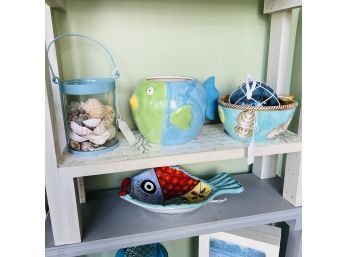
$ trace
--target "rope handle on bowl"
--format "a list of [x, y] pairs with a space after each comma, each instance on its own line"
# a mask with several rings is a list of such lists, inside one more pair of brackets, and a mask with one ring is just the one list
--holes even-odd
[[[58, 36], [52, 40], [49, 44], [47, 48], [47, 55], [53, 43], [64, 37], [70, 36], [74, 36], [89, 40], [95, 43], [105, 51], [106, 53], [110, 58], [114, 67], [112, 74], [115, 80], [117, 80], [120, 76], [120, 74], [118, 68], [114, 59], [109, 51], [103, 44], [96, 40], [88, 36], [82, 35], [81, 34], [69, 33], [70, 34], [65, 34]], [[48, 63], [50, 71], [52, 75], [52, 79], [53, 83], [58, 84], [59, 82], [59, 77], [55, 75], [49, 59], [49, 56], [48, 58]]]

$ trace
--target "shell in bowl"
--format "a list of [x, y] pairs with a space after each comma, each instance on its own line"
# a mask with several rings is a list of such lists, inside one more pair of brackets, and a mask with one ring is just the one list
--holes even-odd
[[281, 105], [277, 106], [244, 106], [228, 103], [228, 96], [224, 96], [219, 99], [218, 113], [225, 130], [229, 135], [235, 139], [250, 142], [253, 138], [255, 142], [263, 142], [267, 140], [272, 140], [282, 136], [287, 129], [292, 119], [298, 103], [292, 97], [279, 97]]

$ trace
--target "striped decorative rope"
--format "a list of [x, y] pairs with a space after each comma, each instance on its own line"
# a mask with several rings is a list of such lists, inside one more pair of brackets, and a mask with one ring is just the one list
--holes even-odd
[[[297, 107], [298, 103], [296, 100], [289, 101], [287, 97], [279, 97], [281, 104], [280, 106], [247, 106], [239, 105], [228, 103], [228, 100], [229, 96], [227, 95], [228, 96], [224, 96], [219, 99], [219, 104], [223, 106], [228, 108], [244, 110], [257, 111], [274, 111], [281, 110], [292, 109]], [[282, 104], [285, 103], [285, 100], [287, 104]]]

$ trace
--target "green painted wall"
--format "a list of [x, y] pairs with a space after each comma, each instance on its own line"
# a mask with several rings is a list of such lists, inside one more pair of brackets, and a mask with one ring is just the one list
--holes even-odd
[[[257, 0], [178, 0], [174, 1], [166, 0], [75, 0], [67, 2], [67, 13], [57, 11], [53, 12], [55, 34], [72, 33], [86, 34], [101, 41], [109, 48], [119, 65], [121, 76], [118, 84], [120, 109], [123, 118], [130, 126], [134, 127], [128, 102], [133, 89], [141, 78], [148, 76], [167, 75], [190, 76], [202, 81], [211, 75], [215, 75], [217, 86], [222, 94], [228, 94], [237, 86], [243, 83], [247, 74], [259, 80], [265, 80], [268, 48], [269, 16], [262, 14], [263, 1]], [[85, 76], [109, 76], [112, 68], [104, 53], [97, 47], [81, 40], [72, 39], [60, 41], [58, 49], [61, 75], [65, 80]], [[182, 166], [194, 174], [200, 176], [211, 175], [220, 171], [226, 171], [231, 173], [246, 172], [251, 168], [246, 165], [246, 159], [241, 159]], [[171, 257], [195, 257], [198, 243], [197, 237], [164, 242]], [[86, 188], [90, 190], [117, 187], [123, 177], [132, 175], [138, 171], [91, 177], [86, 178]], [[87, 257], [109, 257], [114, 256], [115, 251], [89, 255]], [[298, 81], [297, 77], [288, 75], [289, 81]]]
[[297, 131], [298, 129], [298, 123], [301, 107], [302, 109], [302, 9], [298, 9], [298, 20], [296, 37], [295, 42], [295, 46], [294, 50], [291, 77], [291, 85], [290, 93], [295, 96], [299, 103], [299, 106], [296, 111], [293, 120], [296, 122], [292, 122], [291, 126], [288, 128], [293, 131]]
[[[262, 7], [263, 1], [255, 0], [246, 1], [242, 0], [218, 0], [213, 2], [209, 0], [181, 0], [177, 1], [161, 0], [134, 0], [130, 1], [112, 0], [101, 0], [97, 1], [83, 0], [67, 1], [67, 13], [57, 11], [53, 13], [55, 31], [56, 35], [67, 33], [79, 33], [89, 35], [103, 42], [111, 51], [120, 67], [121, 77], [118, 84], [120, 108], [123, 119], [127, 121], [130, 126], [134, 127], [128, 102], [133, 89], [141, 78], [148, 76], [167, 75], [192, 76], [203, 82], [209, 75], [215, 75], [217, 86], [222, 94], [228, 94], [234, 88], [242, 83], [248, 73], [257, 79], [264, 80], [267, 60], [269, 25], [269, 16], [262, 15]], [[69, 79], [84, 76], [107, 76], [111, 73], [112, 67], [102, 51], [94, 45], [79, 39], [64, 39], [57, 45], [60, 58], [61, 76], [65, 79]], [[249, 171], [245, 159], [184, 166], [197, 175], [217, 172], [222, 170], [233, 173]], [[120, 174], [87, 178], [87, 189], [94, 189], [114, 187], [119, 185], [120, 179], [126, 174]]]

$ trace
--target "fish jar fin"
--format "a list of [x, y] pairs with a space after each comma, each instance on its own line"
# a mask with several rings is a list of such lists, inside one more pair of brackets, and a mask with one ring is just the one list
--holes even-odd
[[170, 114], [170, 122], [179, 129], [186, 130], [190, 129], [190, 125], [192, 120], [192, 105], [183, 105]]
[[205, 81], [203, 85], [206, 95], [207, 101], [207, 105], [206, 118], [210, 120], [214, 120], [217, 119], [218, 115], [217, 112], [218, 100], [220, 96], [220, 94], [216, 87], [215, 86], [215, 78], [216, 77], [212, 76]]

